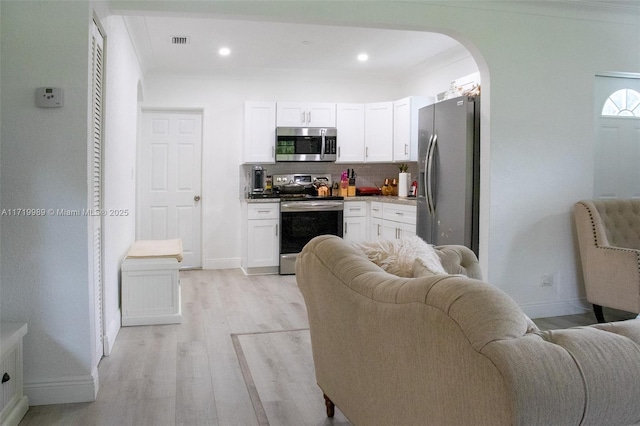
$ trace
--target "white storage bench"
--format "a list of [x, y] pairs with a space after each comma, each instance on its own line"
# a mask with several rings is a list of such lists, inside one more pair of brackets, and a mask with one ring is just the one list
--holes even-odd
[[136, 241], [132, 246], [122, 264], [122, 326], [182, 323], [180, 286], [178, 273], [182, 259], [182, 242], [179, 238], [170, 240], [146, 240]]
[[0, 425], [5, 426], [17, 426], [28, 410], [29, 406], [28, 398], [23, 391], [23, 338], [27, 332], [27, 323], [0, 323], [0, 377], [2, 377], [2, 382], [0, 385]]

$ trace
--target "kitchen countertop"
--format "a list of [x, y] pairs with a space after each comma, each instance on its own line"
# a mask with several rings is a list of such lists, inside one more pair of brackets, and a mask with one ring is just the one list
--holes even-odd
[[[372, 201], [392, 203], [397, 204], [410, 205], [414, 206], [418, 204], [415, 197], [382, 196], [377, 196], [363, 196], [345, 197], [344, 200], [345, 202], [354, 201]], [[255, 199], [243, 199], [248, 203], [279, 203], [281, 199], [275, 198], [259, 198]]]
[[254, 198], [256, 199], [248, 198], [244, 198], [244, 201], [251, 204], [258, 203], [280, 203], [280, 199], [278, 198]]
[[343, 201], [373, 201], [390, 203], [399, 204], [410, 205], [417, 206], [417, 201], [415, 197], [408, 197], [388, 196], [384, 196], [380, 195], [378, 196], [374, 195], [372, 196], [365, 196], [345, 197]]

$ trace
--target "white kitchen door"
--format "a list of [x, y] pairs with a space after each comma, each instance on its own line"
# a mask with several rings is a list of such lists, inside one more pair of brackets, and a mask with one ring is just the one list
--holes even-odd
[[194, 268], [201, 267], [201, 175], [202, 141], [202, 114], [198, 112], [179, 112], [143, 110], [142, 115], [142, 128], [138, 162], [138, 193], [137, 236], [138, 240], [182, 238], [184, 258], [182, 268]]
[[594, 153], [594, 199], [611, 199], [640, 198], [640, 130], [640, 78], [604, 77], [599, 75], [596, 79], [595, 98], [595, 119], [596, 139]]

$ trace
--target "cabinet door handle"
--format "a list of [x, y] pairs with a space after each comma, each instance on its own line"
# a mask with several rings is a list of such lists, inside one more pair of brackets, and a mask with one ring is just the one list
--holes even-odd
[[276, 224], [275, 227], [275, 236], [278, 236], [278, 224]]
[[369, 158], [368, 157], [368, 150], [369, 152], [368, 147], [366, 147], [365, 152], [365, 157]]
[[311, 123], [311, 112], [309, 112], [311, 111], [307, 112], [307, 123]]
[[345, 222], [344, 225], [344, 234], [347, 234], [347, 222]]
[[377, 226], [377, 235], [379, 236], [381, 235], [380, 230], [381, 226], [379, 223]]
[[301, 122], [304, 123], [305, 121], [305, 114], [304, 110], [301, 114]]
[[2, 375], [2, 379], [1, 383], [3, 383], [7, 382], [11, 379], [8, 373], [5, 372], [3, 376]]
[[272, 146], [272, 158], [275, 158], [275, 148], [276, 147]]
[[338, 147], [338, 158], [342, 157], [341, 156], [341, 147]]

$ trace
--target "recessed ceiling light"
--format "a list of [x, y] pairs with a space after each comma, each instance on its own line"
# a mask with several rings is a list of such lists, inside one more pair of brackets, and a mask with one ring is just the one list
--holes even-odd
[[367, 61], [369, 58], [368, 54], [364, 53], [360, 53], [357, 57], [358, 61], [363, 62]]
[[222, 56], [226, 56], [230, 55], [231, 51], [228, 47], [223, 47], [219, 49], [218, 53]]

